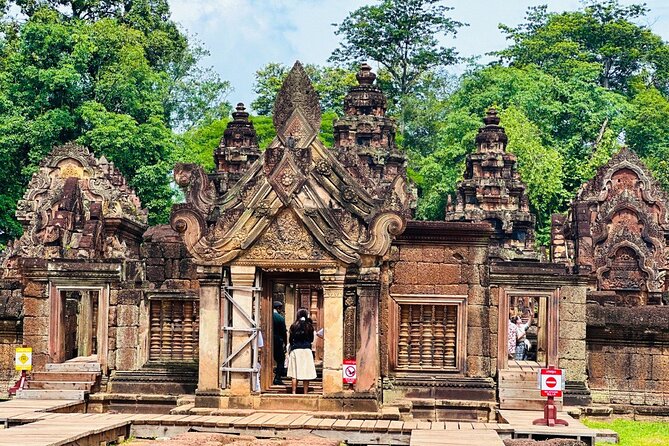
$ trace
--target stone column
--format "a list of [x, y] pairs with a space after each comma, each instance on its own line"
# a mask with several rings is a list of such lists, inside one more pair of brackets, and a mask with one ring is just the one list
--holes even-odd
[[341, 392], [343, 388], [342, 379], [343, 337], [343, 301], [345, 272], [343, 268], [322, 269], [320, 273], [324, 300], [323, 305], [325, 333], [324, 338], [323, 381], [323, 391], [324, 395]]
[[380, 369], [378, 347], [378, 334], [379, 330], [378, 315], [378, 310], [380, 291], [380, 268], [376, 267], [360, 268], [357, 287], [360, 343], [357, 353], [357, 376], [356, 391], [361, 392], [371, 391], [375, 387], [376, 381], [380, 374]]
[[[235, 302], [248, 315], [253, 317], [253, 299], [254, 293], [252, 289], [254, 285], [256, 268], [252, 266], [243, 266], [231, 265], [232, 296]], [[233, 331], [231, 338], [231, 351], [233, 352], [244, 346], [232, 361], [231, 366], [246, 369], [252, 368], [252, 352], [251, 345], [248, 341], [251, 333], [247, 331]], [[251, 381], [249, 372], [232, 372], [230, 379], [230, 395], [251, 395]], [[248, 329], [252, 326], [247, 319], [238, 309], [232, 306], [232, 326], [237, 329]]]
[[200, 287], [199, 344], [199, 366], [198, 391], [220, 390], [220, 302], [221, 266], [197, 266], [197, 271]]

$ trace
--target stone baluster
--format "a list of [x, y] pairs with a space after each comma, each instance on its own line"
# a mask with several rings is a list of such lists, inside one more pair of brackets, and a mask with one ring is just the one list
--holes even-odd
[[444, 364], [444, 357], [445, 333], [444, 320], [445, 318], [443, 305], [438, 305], [433, 307], [434, 309], [434, 317], [433, 321], [434, 325], [433, 331], [434, 335], [434, 347], [433, 366], [441, 368]]

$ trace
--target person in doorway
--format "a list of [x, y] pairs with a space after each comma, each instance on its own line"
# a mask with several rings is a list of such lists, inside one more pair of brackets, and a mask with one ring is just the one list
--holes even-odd
[[512, 315], [509, 320], [508, 326], [507, 341], [507, 347], [508, 359], [514, 359], [515, 357], [517, 341], [517, 326], [516, 319], [519, 317]]
[[526, 332], [533, 320], [532, 314], [530, 312], [528, 322], [524, 325], [521, 316], [516, 316], [516, 335], [515, 360], [525, 360], [527, 356], [527, 345], [529, 341], [527, 342]]
[[314, 340], [314, 327], [306, 309], [299, 309], [296, 320], [290, 327], [289, 344], [290, 349], [288, 357], [288, 375], [292, 380], [292, 394], [296, 393], [298, 380], [303, 380], [303, 393], [307, 394], [309, 385], [309, 381], [317, 377], [311, 345]]
[[273, 341], [272, 345], [273, 349], [273, 358], [276, 364], [275, 372], [273, 382], [276, 385], [283, 385], [282, 377], [286, 376], [285, 365], [285, 355], [287, 343], [287, 332], [285, 318], [280, 312], [283, 307], [283, 303], [279, 301], [273, 301], [273, 315], [272, 324]]

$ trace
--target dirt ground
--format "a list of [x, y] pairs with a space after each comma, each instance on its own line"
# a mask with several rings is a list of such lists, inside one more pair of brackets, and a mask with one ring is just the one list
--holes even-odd
[[223, 434], [190, 432], [178, 435], [170, 439], [144, 440], [136, 439], [132, 439], [124, 443], [123, 446], [303, 446], [307, 445], [312, 446], [339, 446], [340, 442], [332, 440], [328, 440], [313, 436], [282, 440], [275, 440], [259, 439], [249, 436], [239, 436]]

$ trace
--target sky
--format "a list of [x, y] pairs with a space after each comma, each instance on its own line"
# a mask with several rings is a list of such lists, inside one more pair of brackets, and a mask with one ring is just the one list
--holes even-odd
[[[297, 59], [303, 63], [324, 64], [339, 42], [332, 24], [341, 22], [349, 12], [367, 4], [375, 4], [379, 1], [359, 0], [169, 0], [173, 18], [191, 36], [199, 40], [210, 53], [203, 65], [212, 66], [222, 79], [230, 81], [233, 89], [227, 99], [232, 103], [243, 102], [248, 105], [254, 99], [253, 84], [255, 71], [272, 61], [291, 65]], [[449, 42], [463, 57], [480, 55], [507, 47], [507, 42], [498, 28], [499, 23], [514, 26], [522, 22], [528, 7], [547, 3], [551, 11], [576, 10], [581, 5], [578, 0], [550, 0], [538, 1], [516, 0], [446, 0], [443, 4], [454, 8], [450, 13], [453, 19], [470, 25], [460, 29], [455, 39]], [[669, 0], [645, 0], [650, 11], [643, 24], [648, 26], [665, 40], [669, 41]], [[639, 1], [619, 0], [623, 4], [639, 3]]]

